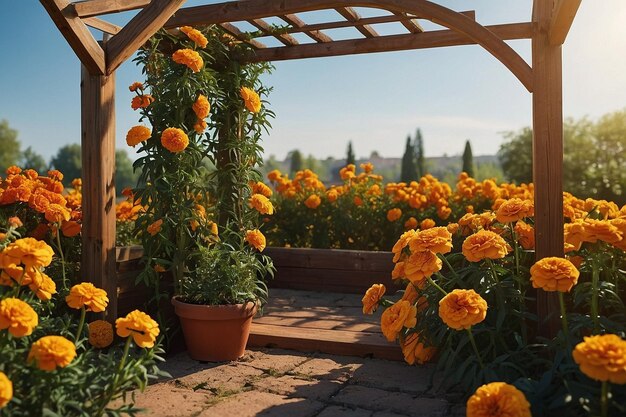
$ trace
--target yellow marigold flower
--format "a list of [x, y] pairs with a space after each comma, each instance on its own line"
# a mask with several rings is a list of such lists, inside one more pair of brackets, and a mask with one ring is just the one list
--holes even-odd
[[460, 227], [458, 223], [449, 223], [446, 227], [446, 228], [451, 234], [455, 234], [459, 229]]
[[189, 26], [180, 26], [180, 31], [184, 33], [199, 47], [204, 48], [207, 46], [208, 42], [207, 38], [199, 31]]
[[131, 101], [131, 107], [134, 111], [140, 108], [144, 108], [148, 107], [151, 103], [155, 101], [154, 97], [153, 96], [149, 94], [144, 94], [146, 95], [135, 96]]
[[202, 58], [199, 53], [191, 49], [180, 49], [175, 52], [172, 56], [173, 61], [179, 64], [185, 65], [195, 73], [199, 72], [204, 66], [204, 62]]
[[210, 222], [210, 230], [212, 234], [217, 236], [218, 234], [218, 227], [217, 223], [213, 222]]
[[7, 222], [10, 227], [16, 227], [14, 228], [22, 227], [23, 225], [22, 221], [17, 216], [13, 216], [8, 219]]
[[533, 203], [527, 200], [523, 200], [519, 198], [511, 198], [511, 199], [504, 201], [498, 208], [496, 212], [496, 218], [499, 223], [508, 223], [515, 222], [524, 218], [533, 216]]
[[251, 183], [250, 185], [252, 192], [255, 193], [261, 194], [268, 198], [272, 196], [273, 192], [272, 193], [272, 189], [262, 182], [258, 181], [259, 182]]
[[363, 314], [371, 314], [376, 311], [381, 300], [386, 291], [386, 287], [382, 284], [373, 284], [366, 292], [362, 299], [363, 309]]
[[208, 117], [210, 110], [210, 104], [206, 96], [200, 94], [192, 106], [192, 108], [198, 119], [202, 120]]
[[597, 220], [589, 218], [584, 219], [584, 231], [583, 240], [586, 242], [594, 243], [600, 240], [611, 244], [618, 242], [622, 239], [622, 235], [617, 227], [613, 225], [610, 221], [604, 220]]
[[451, 215], [452, 211], [448, 206], [439, 206], [437, 210], [437, 214], [440, 219], [445, 220]]
[[54, 252], [50, 246], [44, 242], [33, 238], [27, 237], [15, 241], [8, 245], [2, 253], [4, 260], [3, 262], [7, 261], [16, 265], [23, 264], [29, 269], [31, 268], [46, 267], [51, 263]]
[[255, 209], [262, 214], [268, 214], [270, 215], [274, 213], [274, 208], [272, 204], [268, 198], [261, 194], [253, 194], [249, 200], [249, 205]]
[[403, 233], [400, 237], [398, 241], [393, 245], [392, 251], [394, 254], [393, 262], [397, 262], [400, 258], [403, 249], [408, 245], [410, 240], [418, 233], [414, 230], [410, 230]]
[[381, 317], [381, 329], [387, 340], [391, 342], [395, 340], [403, 327], [412, 328], [417, 324], [417, 310], [416, 306], [410, 305], [406, 300], [400, 300], [384, 311]]
[[417, 232], [409, 241], [409, 247], [411, 252], [426, 251], [430, 251], [441, 254], [450, 253], [452, 246], [452, 236], [448, 230], [444, 227], [434, 227], [429, 229]]
[[161, 145], [168, 150], [173, 153], [177, 153], [181, 152], [185, 150], [189, 144], [189, 139], [186, 133], [182, 130], [178, 128], [166, 128], [163, 132], [161, 136]]
[[[403, 293], [403, 295], [401, 299], [404, 300], [408, 301], [410, 304], [414, 304], [417, 299], [418, 299], [419, 295], [417, 291], [415, 286], [410, 282], [409, 282], [406, 287], [406, 288]], [[420, 310], [418, 305], [418, 307], [418, 313]]]
[[97, 320], [88, 324], [88, 330], [89, 334], [88, 341], [92, 346], [100, 349], [105, 348], [112, 344], [114, 337], [113, 329], [112, 324], [104, 320]]
[[476, 324], [481, 322], [485, 319], [488, 306], [486, 301], [478, 294], [473, 290], [455, 289], [440, 300], [439, 305], [439, 315], [446, 325], [451, 328], [456, 330], [467, 329]]
[[388, 211], [386, 216], [388, 221], [393, 222], [397, 221], [402, 215], [402, 210], [399, 208], [393, 208]]
[[58, 204], [51, 204], [46, 207], [45, 214], [45, 219], [51, 223], [60, 223], [64, 221], [69, 221], [71, 217], [71, 213], [67, 208], [62, 206]]
[[274, 169], [267, 174], [267, 178], [271, 181], [274, 182], [278, 181], [281, 176], [282, 176], [281, 172], [277, 169]]
[[428, 218], [428, 219], [423, 220], [420, 224], [420, 228], [423, 230], [429, 229], [435, 227], [436, 223], [435, 224], [434, 220]]
[[47, 371], [53, 371], [58, 367], [63, 368], [70, 364], [72, 360], [76, 357], [76, 351], [74, 343], [64, 337], [52, 335], [53, 336], [44, 336], [32, 344], [27, 361], [30, 363], [35, 361], [39, 369]]
[[261, 101], [259, 95], [253, 90], [249, 88], [245, 87], [241, 87], [240, 92], [241, 97], [244, 101], [245, 106], [250, 112], [254, 113], [258, 113], [261, 108]]
[[404, 269], [405, 277], [411, 281], [415, 285], [422, 288], [427, 277], [429, 277], [436, 272], [440, 271], [442, 267], [442, 261], [438, 258], [436, 254], [429, 250], [414, 252], [404, 261]]
[[418, 222], [416, 218], [414, 217], [410, 217], [404, 224], [404, 228], [408, 230], [417, 228], [418, 224]]
[[583, 220], [578, 220], [571, 223], [566, 223], [564, 226], [564, 238], [565, 244], [570, 244], [573, 250], [580, 250], [580, 249], [585, 238], [585, 226]]
[[198, 119], [196, 123], [194, 125], [194, 131], [199, 134], [202, 134], [206, 129], [208, 125], [207, 124], [204, 120], [202, 120]]
[[147, 227], [147, 232], [152, 236], [154, 236], [160, 232], [162, 228], [163, 221], [162, 219], [158, 219]]
[[157, 322], [153, 320], [150, 316], [138, 310], [134, 310], [125, 317], [116, 319], [116, 331], [117, 335], [123, 338], [132, 336], [137, 346], [144, 348], [151, 348], [154, 346], [156, 339], [160, 332]]
[[400, 343], [405, 362], [411, 365], [417, 364], [421, 365], [431, 360], [436, 352], [436, 348], [432, 347], [425, 347], [418, 334], [416, 333], [410, 333]]
[[374, 169], [374, 165], [370, 162], [365, 163], [361, 164], [360, 165], [361, 169], [367, 174], [371, 173]]
[[143, 90], [144, 88], [143, 83], [139, 82], [133, 82], [129, 87], [129, 91], [134, 92], [135, 92], [138, 90]]
[[534, 288], [540, 288], [546, 291], [552, 291], [569, 292], [574, 285], [576, 284], [580, 274], [577, 268], [567, 259], [556, 257], [547, 257], [536, 262], [530, 269], [531, 277], [531, 281]]
[[29, 304], [17, 298], [6, 298], [0, 302], [0, 329], [4, 330], [5, 329], [15, 337], [22, 337], [30, 335], [38, 324], [38, 317], [36, 313]]
[[87, 311], [98, 312], [104, 312], [109, 302], [106, 291], [96, 287], [92, 283], [84, 282], [73, 286], [70, 290], [69, 295], [66, 296], [66, 302], [70, 308], [80, 309], [84, 306]]
[[535, 241], [534, 228], [530, 225], [526, 223], [521, 220], [518, 220], [514, 228], [518, 240], [520, 244], [523, 248], [527, 250], [534, 249], [535, 245]]
[[321, 200], [319, 196], [315, 194], [311, 194], [304, 202], [305, 206], [309, 208], [310, 209], [315, 209], [321, 204]]
[[127, 132], [126, 139], [127, 145], [133, 147], [149, 139], [151, 136], [152, 131], [148, 127], [139, 125], [133, 127]]
[[573, 351], [573, 358], [585, 375], [592, 379], [600, 381], [607, 381], [618, 384], [626, 384], [626, 341], [614, 334], [599, 335], [584, 337], [584, 341], [578, 344]]
[[485, 230], [481, 230], [476, 233], [466, 238], [462, 246], [462, 254], [471, 262], [478, 262], [486, 258], [493, 259], [499, 259], [505, 257], [508, 252], [508, 247], [506, 241], [499, 235], [491, 231]]
[[513, 386], [502, 382], [492, 382], [478, 388], [474, 394], [468, 399], [466, 417], [531, 417], [530, 404], [525, 397], [523, 393]]
[[29, 271], [28, 275], [30, 279], [29, 287], [41, 301], [49, 301], [52, 297], [52, 295], [57, 293], [56, 288], [56, 284], [49, 276], [42, 272], [38, 269], [33, 269]]
[[245, 240], [252, 246], [261, 252], [265, 249], [266, 245], [266, 239], [262, 232], [257, 229], [253, 229], [255, 230], [250, 230], [246, 231]]
[[4, 373], [0, 371], [0, 409], [6, 406], [10, 401], [13, 397], [13, 387], [12, 383]]
[[626, 251], [626, 218], [617, 218], [610, 221], [613, 226], [617, 228], [622, 237], [621, 240], [611, 243], [616, 247]]

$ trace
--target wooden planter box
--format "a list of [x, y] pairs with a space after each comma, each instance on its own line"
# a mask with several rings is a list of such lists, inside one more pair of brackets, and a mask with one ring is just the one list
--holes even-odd
[[352, 250], [267, 247], [263, 253], [271, 257], [277, 270], [274, 278], [268, 281], [270, 288], [281, 288], [316, 291], [348, 293], [364, 293], [372, 284], [379, 283], [383, 284], [388, 288], [395, 288], [391, 276], [394, 265], [392, 261], [393, 256], [391, 252], [358, 251]]
[[117, 316], [123, 316], [135, 309], [142, 309], [149, 299], [153, 296], [152, 291], [142, 284], [135, 284], [135, 279], [143, 269], [141, 262], [141, 258], [143, 255], [143, 246], [125, 246], [116, 248], [117, 295], [118, 299], [117, 310]]

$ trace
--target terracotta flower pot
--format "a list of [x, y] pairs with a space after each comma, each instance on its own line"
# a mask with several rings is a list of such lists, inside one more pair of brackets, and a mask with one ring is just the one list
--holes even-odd
[[172, 303], [180, 320], [189, 355], [196, 360], [213, 362], [235, 360], [243, 356], [248, 339], [252, 319], [257, 311], [257, 304], [250, 302], [246, 304], [211, 306], [184, 303], [174, 296]]

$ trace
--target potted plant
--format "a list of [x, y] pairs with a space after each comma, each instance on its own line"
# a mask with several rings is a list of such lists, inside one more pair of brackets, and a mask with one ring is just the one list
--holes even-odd
[[[137, 168], [141, 168], [140, 185], [134, 192], [145, 208], [136, 221], [136, 231], [143, 242], [145, 268], [139, 278], [155, 290], [155, 304], [160, 307], [158, 317], [163, 321], [166, 304], [162, 301], [173, 294], [172, 302], [179, 317], [190, 354], [194, 359], [215, 361], [235, 359], [243, 354], [251, 318], [266, 298], [267, 290], [262, 278], [273, 271], [271, 260], [259, 253], [265, 248], [265, 238], [259, 229], [260, 215], [271, 214], [273, 208], [260, 181], [261, 175], [256, 168], [262, 161], [261, 135], [269, 128], [268, 118], [273, 116], [260, 99], [270, 91], [260, 83], [260, 76], [271, 68], [266, 64], [241, 64], [240, 60], [248, 51], [247, 47], [224, 34], [219, 27], [211, 26], [200, 31], [187, 27], [180, 28], [180, 33], [159, 32], [140, 52], [136, 61], [144, 67], [147, 82], [134, 84], [129, 88], [137, 94], [131, 104], [151, 126], [135, 126], [128, 132], [127, 141], [130, 146], [140, 145], [139, 151], [145, 154], [134, 163]], [[238, 318], [229, 331], [204, 329], [197, 327], [224, 321], [210, 316], [226, 311]], [[228, 344], [234, 351], [215, 350], [215, 342], [224, 341], [229, 334], [242, 339]], [[196, 343], [194, 336], [207, 336]]]

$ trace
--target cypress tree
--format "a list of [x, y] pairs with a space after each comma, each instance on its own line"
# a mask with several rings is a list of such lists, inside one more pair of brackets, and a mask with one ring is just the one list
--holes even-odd
[[352, 143], [353, 142], [349, 141], [347, 150], [346, 165], [353, 164], [357, 163], [356, 162], [355, 157], [353, 150]]
[[417, 171], [414, 154], [415, 154], [414, 149], [410, 136], [407, 136], [404, 154], [403, 153], [401, 168], [401, 176], [400, 181], [408, 183], [418, 179], [417, 175]]
[[415, 140], [413, 145], [416, 164], [417, 177], [420, 178], [427, 174], [425, 165], [425, 161], [423, 139], [420, 127], [416, 131]]
[[291, 156], [290, 173], [293, 174], [303, 169], [303, 159], [301, 154], [299, 150], [295, 150], [291, 152]]
[[465, 146], [462, 158], [463, 165], [462, 167], [462, 171], [466, 172], [470, 177], [474, 177], [475, 174], [473, 157], [472, 152], [471, 145], [469, 140], [467, 140]]

